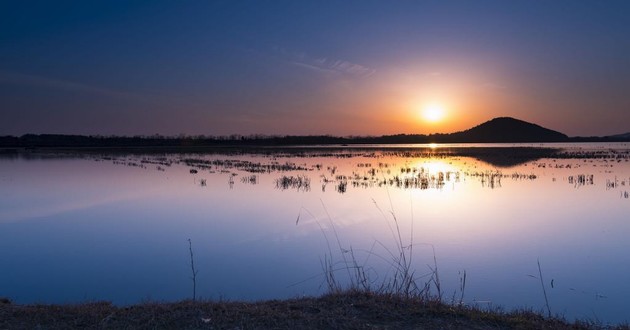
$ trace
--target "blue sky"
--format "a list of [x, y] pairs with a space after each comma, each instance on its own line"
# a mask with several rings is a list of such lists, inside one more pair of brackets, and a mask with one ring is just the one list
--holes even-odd
[[[0, 11], [0, 134], [20, 135], [26, 133], [105, 134], [305, 134], [366, 135], [449, 132], [468, 128], [497, 116], [512, 116], [573, 135], [606, 135], [630, 131], [630, 22], [630, 1], [348, 1], [2, 1]], [[428, 103], [440, 104], [446, 114], [440, 122], [425, 122], [420, 114]]]

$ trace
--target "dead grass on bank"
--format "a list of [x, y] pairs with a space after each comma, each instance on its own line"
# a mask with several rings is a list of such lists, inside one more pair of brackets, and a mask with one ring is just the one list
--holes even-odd
[[[75, 305], [18, 305], [8, 302], [0, 303], [0, 329], [66, 329], [70, 328], [93, 329], [605, 329], [614, 328], [582, 322], [570, 323], [558, 318], [547, 318], [538, 313], [523, 310], [512, 312], [491, 311], [468, 307], [461, 307], [415, 298], [407, 298], [395, 295], [350, 291], [317, 297], [255, 302], [219, 301], [195, 301], [189, 300], [172, 303], [146, 303], [125, 307], [117, 307], [107, 302], [88, 303]], [[630, 329], [626, 324], [613, 329]]]

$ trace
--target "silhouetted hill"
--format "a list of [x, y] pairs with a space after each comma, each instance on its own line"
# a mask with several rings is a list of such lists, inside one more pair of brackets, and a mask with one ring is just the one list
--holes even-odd
[[448, 134], [448, 140], [455, 142], [488, 143], [532, 142], [561, 142], [569, 140], [568, 136], [559, 132], [542, 127], [538, 125], [509, 117], [499, 117], [467, 130], [455, 133]]
[[609, 136], [610, 138], [615, 139], [626, 140], [630, 140], [630, 132], [623, 134], [619, 134], [611, 136]]

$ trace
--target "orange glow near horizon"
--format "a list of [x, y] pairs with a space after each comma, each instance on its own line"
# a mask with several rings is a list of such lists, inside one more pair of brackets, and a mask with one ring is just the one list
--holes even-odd
[[[379, 135], [398, 134], [448, 134], [466, 130], [498, 116], [514, 116], [514, 112], [504, 112], [499, 109], [510, 108], [504, 104], [511, 104], [505, 95], [494, 90], [479, 87], [478, 79], [474, 79], [476, 73], [462, 69], [455, 72], [445, 72], [438, 76], [425, 76], [419, 70], [402, 73], [396, 72], [383, 78], [387, 85], [382, 81], [375, 85], [368, 98], [362, 93], [357, 107], [363, 112], [349, 125], [340, 121], [339, 125], [345, 125], [342, 129], [346, 130], [353, 129], [353, 134], [362, 135], [369, 129], [371, 134]], [[328, 127], [335, 124], [327, 122]]]

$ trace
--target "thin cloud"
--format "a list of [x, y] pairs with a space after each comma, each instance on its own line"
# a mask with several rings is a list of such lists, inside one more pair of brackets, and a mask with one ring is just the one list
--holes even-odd
[[76, 92], [96, 94], [112, 97], [124, 98], [141, 99], [141, 97], [135, 94], [116, 90], [99, 87], [81, 83], [63, 80], [54, 79], [46, 77], [33, 75], [0, 71], [0, 83], [17, 84], [45, 87], [50, 88]]
[[373, 69], [365, 66], [350, 62], [341, 60], [336, 60], [338, 61], [325, 62], [321, 65], [327, 65], [331, 67], [331, 69], [337, 71], [353, 75], [364, 77], [368, 77], [377, 72]]
[[336, 72], [335, 71], [327, 68], [324, 68], [320, 66], [299, 62], [293, 61], [292, 60], [291, 64], [305, 68], [317, 71], [332, 72]]
[[287, 61], [295, 65], [309, 69], [319, 71], [329, 72], [346, 75], [363, 78], [368, 77], [376, 73], [375, 69], [359, 64], [339, 59], [335, 59], [324, 57], [313, 57], [301, 52], [295, 52], [289, 51], [283, 48], [273, 47], [274, 51]]

